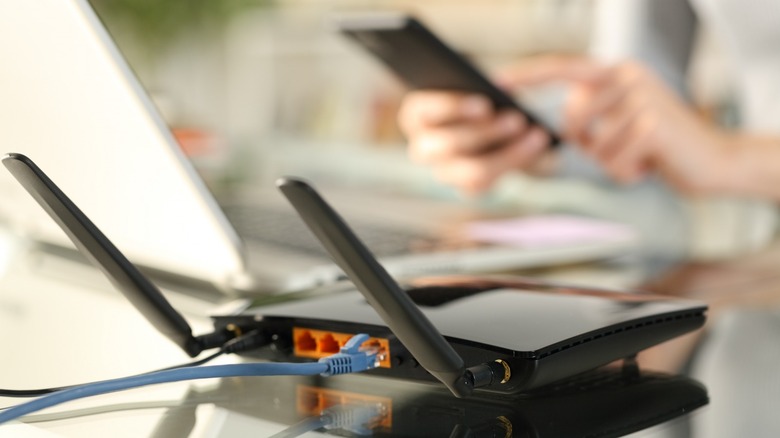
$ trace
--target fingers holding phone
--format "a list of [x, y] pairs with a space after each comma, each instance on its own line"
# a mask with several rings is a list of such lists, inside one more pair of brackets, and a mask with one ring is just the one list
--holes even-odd
[[496, 109], [489, 99], [484, 95], [444, 91], [425, 90], [410, 92], [402, 103], [399, 115], [399, 124], [409, 142], [409, 154], [412, 160], [431, 166], [439, 179], [469, 193], [478, 193], [488, 188], [504, 173], [514, 170], [526, 170], [537, 167], [549, 146], [550, 138], [542, 128], [530, 123], [521, 112], [511, 109]]
[[413, 160], [431, 165], [440, 179], [470, 192], [483, 191], [507, 170], [528, 169], [544, 154], [543, 149], [558, 145], [559, 140], [554, 132], [539, 118], [500, 88], [459, 52], [450, 47], [419, 21], [402, 13], [380, 13], [338, 17], [335, 23], [340, 31], [376, 57], [412, 90], [402, 105], [399, 116], [400, 127], [410, 142], [409, 152]]
[[420, 91], [412, 91], [406, 95], [399, 113], [399, 125], [407, 132], [412, 132], [421, 129], [425, 129], [430, 125], [454, 123], [460, 121], [483, 121], [493, 116], [493, 103], [484, 95], [472, 93], [463, 93], [429, 89]]

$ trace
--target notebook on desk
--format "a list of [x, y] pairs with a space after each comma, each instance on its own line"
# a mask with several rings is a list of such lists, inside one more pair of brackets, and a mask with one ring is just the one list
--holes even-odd
[[[0, 4], [0, 58], [6, 61], [0, 71], [0, 139], [8, 150], [23, 153], [36, 160], [127, 255], [138, 265], [178, 277], [205, 281], [230, 290], [264, 291], [300, 288], [334, 281], [342, 276], [280, 195], [269, 188], [269, 197], [257, 197], [250, 202], [216, 199], [185, 155], [88, 2], [84, 0], [5, 1]], [[553, 244], [503, 243], [501, 227], [474, 241], [442, 244], [442, 233], [452, 236], [456, 207], [374, 195], [366, 191], [339, 196], [329, 189], [333, 201], [394, 276], [401, 277], [422, 274], [491, 271], [583, 261], [622, 254], [637, 244], [632, 233], [618, 231], [599, 235], [598, 239], [573, 239]], [[37, 241], [71, 248], [67, 237], [8, 175], [0, 174], [0, 220]], [[462, 227], [459, 237], [476, 238], [474, 232]]]

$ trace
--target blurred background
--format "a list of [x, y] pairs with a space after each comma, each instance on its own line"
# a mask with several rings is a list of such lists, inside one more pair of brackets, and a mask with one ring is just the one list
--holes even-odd
[[396, 113], [403, 91], [401, 84], [374, 60], [328, 25], [334, 12], [397, 9], [413, 12], [442, 37], [487, 70], [531, 53], [550, 51], [576, 52], [584, 50], [589, 30], [591, 1], [584, 0], [489, 0], [429, 1], [215, 0], [207, 1], [175, 0], [92, 0], [92, 3], [187, 152], [216, 191], [231, 183], [315, 164], [324, 178], [359, 178], [363, 169], [378, 184], [386, 171], [391, 178], [405, 162], [404, 141], [396, 126]]
[[[396, 125], [396, 114], [404, 89], [379, 63], [328, 25], [335, 12], [400, 9], [416, 15], [444, 39], [486, 71], [529, 55], [549, 52], [578, 53], [587, 51], [594, 29], [596, 0], [369, 0], [90, 0], [191, 159], [217, 197], [251, 187], [269, 187], [279, 175], [294, 174], [314, 179], [318, 184], [344, 184], [370, 190], [399, 191], [466, 202], [509, 204], [527, 211], [562, 211], [614, 219], [635, 226], [651, 245], [672, 253], [717, 258], [764, 244], [772, 228], [764, 207], [746, 206], [743, 200], [681, 199], [655, 180], [629, 187], [616, 187], [603, 178], [560, 178], [541, 180], [518, 174], [503, 178], [493, 191], [478, 199], [464, 200], [451, 189], [435, 182], [427, 169], [408, 162], [403, 138]], [[726, 123], [734, 117], [728, 84], [728, 72], [706, 30], [700, 35], [692, 66], [691, 92], [701, 111]]]

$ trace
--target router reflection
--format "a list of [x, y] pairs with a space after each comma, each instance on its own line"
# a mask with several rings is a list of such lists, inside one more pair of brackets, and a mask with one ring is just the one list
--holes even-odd
[[[213, 403], [227, 414], [222, 424], [229, 424], [232, 414], [246, 422], [247, 417], [289, 426], [271, 431], [274, 438], [319, 435], [393, 437], [572, 437], [584, 436], [617, 437], [633, 433], [683, 416], [708, 403], [707, 390], [698, 382], [685, 377], [640, 371], [630, 361], [627, 365], [601, 368], [525, 395], [506, 398], [485, 393], [465, 399], [456, 399], [443, 388], [395, 380], [348, 376], [331, 379], [299, 377], [264, 379], [225, 379], [216, 389], [206, 392], [192, 392], [182, 406], [170, 410], [158, 426], [156, 436], [172, 437], [175, 430], [183, 432], [192, 429], [184, 424], [196, 417], [185, 411], [204, 403]], [[251, 436], [269, 436], [257, 428]]]

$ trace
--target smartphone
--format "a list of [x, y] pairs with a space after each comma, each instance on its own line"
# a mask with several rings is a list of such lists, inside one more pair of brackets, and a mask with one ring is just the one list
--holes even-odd
[[400, 13], [372, 13], [370, 14], [344, 15], [336, 17], [334, 21], [338, 30], [352, 39], [377, 57], [385, 64], [411, 89], [442, 89], [485, 94], [490, 98], [496, 108], [513, 108], [523, 113], [530, 123], [541, 127], [550, 135], [552, 147], [558, 146], [560, 142], [558, 135], [534, 114], [494, 84], [469, 61], [442, 41], [419, 21], [412, 16]]

